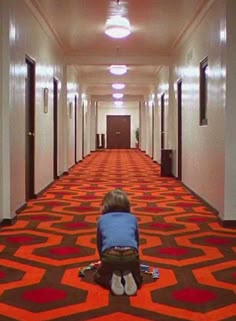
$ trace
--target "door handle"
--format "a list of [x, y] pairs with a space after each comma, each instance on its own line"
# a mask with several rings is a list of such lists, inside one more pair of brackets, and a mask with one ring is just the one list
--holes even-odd
[[27, 136], [34, 136], [34, 133], [33, 132], [29, 132], [28, 131]]

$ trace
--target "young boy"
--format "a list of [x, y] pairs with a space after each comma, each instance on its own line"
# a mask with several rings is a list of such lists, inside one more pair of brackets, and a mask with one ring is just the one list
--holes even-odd
[[105, 195], [102, 204], [102, 215], [98, 221], [97, 230], [97, 248], [100, 256], [101, 264], [95, 274], [95, 281], [105, 287], [111, 289], [112, 293], [116, 295], [123, 295], [124, 293], [129, 296], [136, 294], [137, 290], [141, 285], [142, 281], [142, 277], [140, 271], [140, 265], [138, 249], [139, 249], [139, 236], [137, 219], [134, 215], [130, 213], [130, 203], [126, 194], [121, 189], [115, 189]]

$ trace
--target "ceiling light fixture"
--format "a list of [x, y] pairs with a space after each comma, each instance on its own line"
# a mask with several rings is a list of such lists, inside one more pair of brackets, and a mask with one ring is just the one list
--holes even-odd
[[114, 83], [113, 85], [112, 83], [112, 88], [118, 90], [124, 89], [125, 88], [125, 84], [121, 83]]
[[111, 65], [109, 71], [110, 69], [110, 73], [117, 75], [122, 75], [126, 73], [127, 71], [127, 66], [125, 65]]
[[110, 37], [119, 39], [120, 38], [124, 38], [130, 35], [131, 31], [130, 27], [130, 23], [128, 19], [119, 15], [115, 15], [117, 16], [113, 16], [110, 18], [108, 18], [106, 22], [105, 33], [107, 35]]
[[116, 107], [120, 107], [123, 106], [123, 101], [115, 101], [114, 104]]
[[114, 93], [112, 96], [114, 97], [112, 98], [119, 99], [123, 98], [124, 94], [120, 93]]

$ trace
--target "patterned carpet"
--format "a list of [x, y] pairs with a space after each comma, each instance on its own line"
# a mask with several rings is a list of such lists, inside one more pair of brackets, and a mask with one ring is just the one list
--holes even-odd
[[[93, 153], [72, 169], [69, 174], [56, 181], [41, 197], [28, 203], [27, 208], [18, 215], [18, 219], [13, 226], [2, 228], [0, 232], [0, 321], [42, 321], [46, 320], [67, 321], [180, 321], [186, 320], [197, 321], [236, 321], [236, 230], [226, 229], [220, 226], [214, 213], [189, 192], [180, 182], [172, 178], [160, 177], [160, 167], [143, 153], [137, 150], [106, 150]], [[144, 284], [135, 297], [119, 297], [113, 296], [106, 290], [93, 283], [93, 271], [87, 271], [84, 278], [78, 277], [78, 269], [98, 260], [96, 249], [96, 222], [100, 212], [101, 200], [105, 193], [114, 188], [123, 188], [129, 196], [134, 214], [138, 216], [141, 242], [140, 250], [142, 263], [159, 268], [160, 278], [154, 281], [150, 275], [144, 274]]]

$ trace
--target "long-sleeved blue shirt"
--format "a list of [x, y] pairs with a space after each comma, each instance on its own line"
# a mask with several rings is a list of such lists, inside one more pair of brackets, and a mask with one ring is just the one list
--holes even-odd
[[114, 212], [108, 213], [102, 215], [98, 221], [97, 230], [97, 247], [100, 257], [104, 251], [110, 248], [115, 247], [129, 247], [134, 248], [138, 250], [139, 244], [139, 235], [138, 228], [137, 219], [134, 215], [130, 213], [118, 212]]

